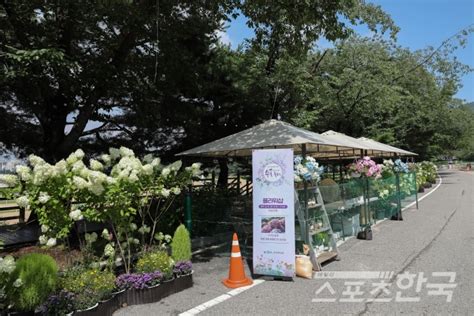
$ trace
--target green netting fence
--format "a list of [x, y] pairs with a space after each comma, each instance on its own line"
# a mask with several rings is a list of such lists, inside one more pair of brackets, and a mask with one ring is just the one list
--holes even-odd
[[362, 178], [349, 180], [343, 183], [321, 183], [320, 189], [331, 224], [333, 230], [337, 238], [342, 239], [350, 236], [354, 236], [365, 227], [370, 226], [381, 220], [398, 216], [403, 208], [412, 203], [417, 203], [416, 173], [412, 172], [400, 174], [385, 178], [375, 179], [370, 179]]

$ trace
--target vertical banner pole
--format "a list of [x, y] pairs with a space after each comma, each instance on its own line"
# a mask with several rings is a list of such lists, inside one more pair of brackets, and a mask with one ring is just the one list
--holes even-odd
[[255, 274], [266, 275], [283, 278], [292, 278], [295, 274], [295, 208], [293, 158], [293, 149], [268, 149], [266, 150], [254, 150], [252, 154], [253, 212], [253, 269]]

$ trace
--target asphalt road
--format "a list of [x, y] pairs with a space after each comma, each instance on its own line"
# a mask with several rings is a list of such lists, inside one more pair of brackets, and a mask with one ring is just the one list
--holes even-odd
[[[321, 276], [311, 280], [296, 278], [293, 282], [267, 281], [203, 311], [202, 315], [400, 315], [474, 315], [474, 173], [444, 170], [441, 174], [443, 182], [437, 190], [420, 202], [419, 209], [409, 208], [403, 213], [404, 221], [385, 221], [374, 227], [374, 239], [370, 241], [351, 239], [340, 247], [341, 259], [325, 266], [326, 278]], [[193, 288], [173, 295], [157, 303], [120, 309], [115, 315], [176, 315], [229, 291], [219, 282], [228, 272], [228, 254], [204, 256], [196, 258]], [[434, 292], [438, 284], [446, 284], [453, 295], [449, 303], [449, 295]], [[346, 271], [355, 278], [334, 279], [342, 271]], [[376, 291], [377, 285], [387, 291]], [[324, 298], [335, 302], [321, 302]], [[325, 285], [324, 291], [317, 292]], [[373, 279], [366, 277], [376, 275]]]

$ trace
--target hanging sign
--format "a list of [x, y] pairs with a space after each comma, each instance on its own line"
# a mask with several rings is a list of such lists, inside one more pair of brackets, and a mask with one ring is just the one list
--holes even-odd
[[295, 241], [294, 188], [293, 149], [271, 149], [269, 150], [254, 150], [252, 155], [253, 185], [253, 268], [255, 274], [290, 277], [295, 277]]

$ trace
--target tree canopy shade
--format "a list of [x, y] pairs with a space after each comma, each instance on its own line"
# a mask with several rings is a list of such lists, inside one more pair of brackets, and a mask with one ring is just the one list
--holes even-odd
[[[430, 49], [415, 52], [399, 47], [392, 41], [398, 30], [391, 18], [380, 7], [362, 0], [338, 1], [205, 0], [113, 1], [54, 1], [0, 0], [0, 149], [12, 149], [21, 155], [35, 153], [51, 161], [59, 160], [79, 146], [91, 154], [102, 151], [110, 146], [125, 145], [140, 153], [153, 153], [170, 157], [176, 152], [232, 134], [278, 116], [296, 126], [319, 132], [331, 129], [355, 137], [365, 136], [419, 153], [425, 159], [447, 150], [455, 152], [469, 140], [464, 131], [471, 131], [473, 123], [464, 119], [466, 111], [452, 98], [459, 86], [459, 77], [468, 71], [463, 65], [449, 57], [449, 51]], [[217, 31], [222, 31], [224, 23], [242, 14], [255, 34], [235, 50], [219, 43]], [[384, 33], [391, 36], [367, 38], [354, 37], [353, 24], [365, 24], [377, 35]], [[320, 37], [335, 42], [335, 47], [321, 50], [316, 45]]]
[[[222, 22], [240, 14], [245, 15], [256, 34], [251, 47], [269, 57], [262, 63], [268, 76], [284, 52], [296, 52], [302, 57], [319, 37], [323, 36], [332, 40], [347, 37], [351, 32], [351, 25], [339, 22], [342, 16], [355, 23], [366, 23], [373, 30], [397, 30], [390, 18], [378, 7], [361, 0], [322, 3], [301, 1], [291, 2], [223, 0], [199, 1], [184, 0], [172, 1], [88, 1], [84, 2], [64, 1], [17, 1], [1, 0], [0, 5], [0, 63], [1, 106], [0, 111], [0, 141], [7, 147], [23, 153], [35, 152], [52, 161], [62, 158], [78, 146], [97, 151], [115, 143], [121, 143], [142, 151], [167, 151], [192, 133], [183, 126], [195, 128], [201, 114], [213, 111], [213, 98], [209, 98], [218, 88], [215, 83], [216, 76], [223, 76], [226, 92], [216, 95], [215, 99], [224, 102], [239, 99], [240, 90], [231, 87], [234, 77], [229, 80], [228, 67], [220, 64], [216, 31], [222, 29]], [[225, 106], [232, 109], [236, 106]]]

